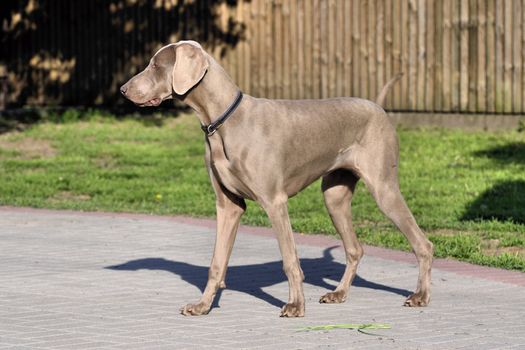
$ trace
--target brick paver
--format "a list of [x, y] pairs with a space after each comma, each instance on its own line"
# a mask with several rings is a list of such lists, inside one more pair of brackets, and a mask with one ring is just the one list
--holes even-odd
[[[339, 305], [318, 304], [318, 297], [335, 286], [344, 268], [344, 255], [340, 249], [330, 248], [340, 243], [333, 238], [297, 235], [298, 249], [305, 276], [306, 317], [298, 319], [278, 318], [279, 309], [288, 296], [288, 285], [282, 270], [277, 243], [268, 229], [241, 227], [233, 253], [227, 278], [227, 285], [210, 314], [202, 317], [183, 317], [178, 310], [183, 304], [197, 300], [205, 284], [214, 241], [213, 221], [175, 217], [40, 210], [0, 207], [0, 349], [281, 349], [525, 349], [525, 274], [486, 268], [439, 259], [434, 263], [432, 303], [428, 308], [408, 308], [400, 306], [415, 286], [417, 270], [414, 258], [407, 254], [368, 246], [347, 302]], [[298, 332], [298, 328], [310, 325], [371, 322], [390, 323], [393, 329], [372, 331], [376, 336], [349, 330]]]

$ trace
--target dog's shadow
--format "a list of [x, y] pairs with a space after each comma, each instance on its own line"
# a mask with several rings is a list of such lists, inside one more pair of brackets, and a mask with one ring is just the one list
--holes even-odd
[[[264, 291], [263, 288], [287, 281], [282, 268], [282, 260], [265, 263], [236, 266], [232, 266], [228, 268], [226, 280], [227, 289], [245, 293], [265, 301], [272, 305], [279, 307], [284, 305], [283, 301]], [[152, 270], [168, 271], [180, 276], [183, 280], [197, 287], [203, 292], [208, 278], [208, 266], [200, 266], [182, 262], [168, 260], [161, 258], [145, 258], [129, 261], [123, 264], [105, 267], [109, 269], [121, 271]], [[332, 291], [344, 273], [345, 265], [335, 261], [330, 251], [336, 247], [325, 248], [322, 258], [301, 259], [301, 264], [305, 277], [305, 283], [328, 289]], [[367, 281], [357, 274], [351, 286], [379, 290], [397, 294], [407, 297], [412, 293], [407, 290]], [[221, 294], [219, 290], [212, 306], [217, 308]], [[333, 285], [326, 283], [325, 279], [336, 281]]]

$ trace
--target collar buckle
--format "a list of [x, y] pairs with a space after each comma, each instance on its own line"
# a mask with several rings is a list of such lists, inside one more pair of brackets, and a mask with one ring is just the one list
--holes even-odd
[[239, 91], [237, 96], [234, 101], [222, 115], [213, 122], [207, 125], [201, 125], [201, 128], [208, 137], [213, 135], [222, 125], [231, 114], [236, 110], [240, 103], [243, 97], [242, 91]]
[[213, 127], [213, 125], [211, 124], [207, 126], [206, 129], [207, 136], [211, 136], [217, 131], [219, 127]]

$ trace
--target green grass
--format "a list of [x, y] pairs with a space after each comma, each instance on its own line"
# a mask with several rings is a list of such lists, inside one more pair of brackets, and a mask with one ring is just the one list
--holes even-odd
[[[139, 212], [213, 217], [215, 212], [213, 194], [204, 166], [203, 154], [204, 150], [203, 136], [196, 119], [189, 115], [152, 122], [135, 118], [118, 120], [110, 116], [98, 117], [96, 113], [84, 120], [71, 112], [61, 123], [49, 122], [37, 124], [22, 132], [0, 134], [0, 205], [111, 211]], [[401, 189], [418, 222], [435, 244], [436, 256], [454, 258], [480, 264], [525, 271], [525, 134], [518, 132], [471, 132], [444, 130], [400, 130], [401, 159], [400, 172]], [[362, 242], [404, 250], [410, 249], [405, 239], [380, 212], [363, 184], [359, 182], [352, 208], [356, 230]], [[290, 201], [290, 214], [294, 230], [301, 232], [336, 234], [324, 207], [318, 181]], [[248, 224], [270, 226], [267, 217], [257, 205], [251, 202], [242, 222]]]

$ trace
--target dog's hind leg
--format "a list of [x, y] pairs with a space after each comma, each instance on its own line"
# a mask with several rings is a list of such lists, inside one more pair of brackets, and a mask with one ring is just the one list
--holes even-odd
[[322, 188], [324, 196], [324, 201], [334, 225], [341, 237], [346, 255], [346, 268], [339, 284], [335, 290], [322, 296], [319, 301], [321, 303], [340, 303], [345, 301], [348, 293], [348, 290], [355, 276], [358, 264], [363, 254], [363, 249], [358, 241], [352, 225], [351, 208], [351, 200], [358, 179], [352, 172], [340, 169], [333, 172], [323, 177], [322, 182]]
[[416, 291], [405, 302], [405, 306], [425, 306], [429, 303], [430, 294], [431, 269], [433, 253], [433, 246], [419, 227], [415, 219], [407, 205], [400, 191], [397, 174], [398, 159], [397, 152], [397, 147], [392, 146], [388, 147], [385, 143], [385, 147], [378, 147], [357, 157], [358, 168], [360, 177], [366, 184], [382, 212], [395, 224], [408, 240], [415, 254], [419, 264], [419, 273]]

